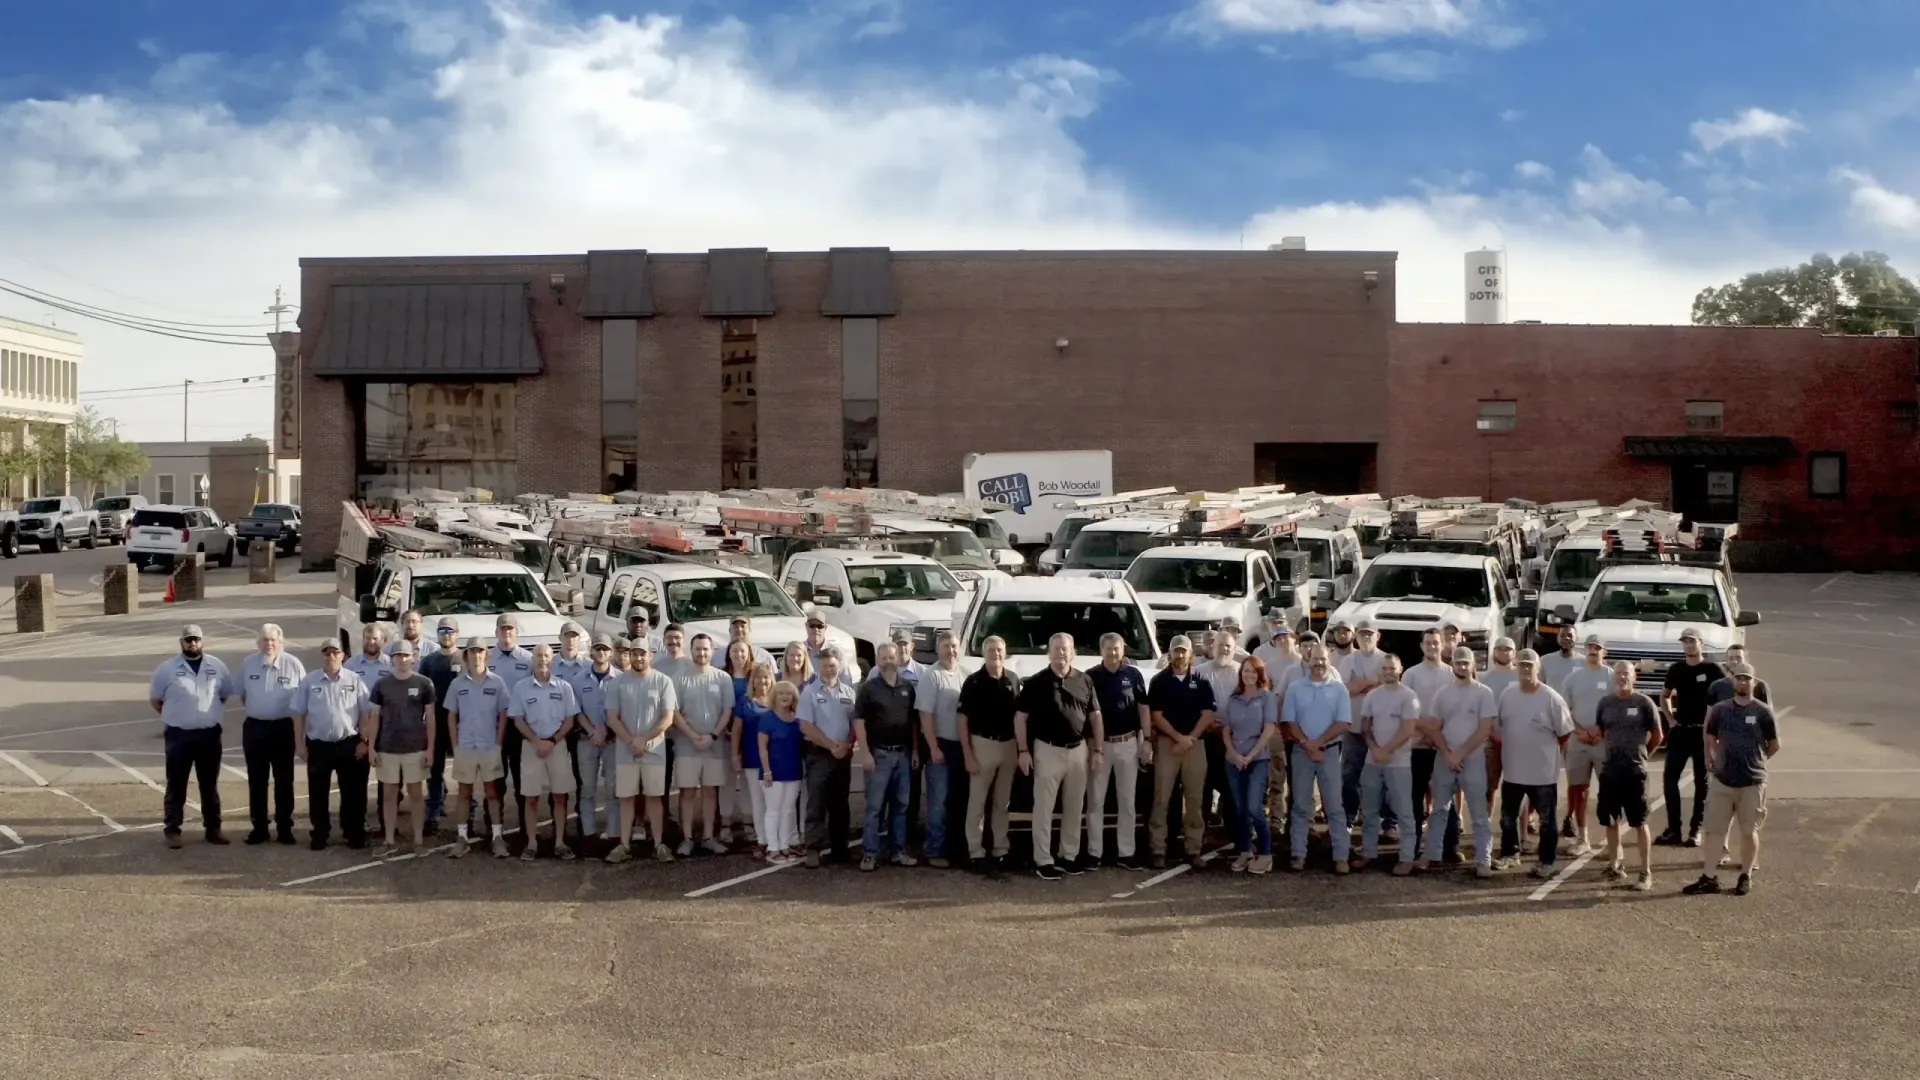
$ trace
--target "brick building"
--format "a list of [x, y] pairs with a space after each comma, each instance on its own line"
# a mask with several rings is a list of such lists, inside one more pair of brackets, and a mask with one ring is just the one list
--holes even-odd
[[1299, 489], [1650, 499], [1715, 510], [1730, 506], [1777, 557], [1818, 553], [1874, 565], [1914, 557], [1915, 539], [1914, 339], [1837, 338], [1804, 331], [1501, 325], [1396, 325], [1392, 252], [898, 252], [867, 248], [814, 253], [593, 251], [581, 256], [303, 260], [300, 397], [312, 558], [326, 556], [340, 500], [379, 486], [490, 487], [500, 492], [718, 488], [750, 476], [763, 486], [875, 484], [934, 492], [957, 490], [965, 454], [1001, 450], [1111, 448], [1119, 486], [1219, 487], [1283, 481]]

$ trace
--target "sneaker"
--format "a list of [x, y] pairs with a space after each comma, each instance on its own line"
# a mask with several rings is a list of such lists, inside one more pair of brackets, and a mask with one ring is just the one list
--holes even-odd
[[1655, 837], [1653, 843], [1657, 846], [1677, 846], [1681, 844], [1682, 839], [1679, 833], [1673, 830], [1666, 830]]
[[503, 859], [509, 857], [509, 851], [505, 840], [503, 836], [494, 836], [491, 842], [491, 850], [494, 857]]
[[249, 846], [258, 846], [267, 843], [269, 839], [269, 832], [264, 829], [257, 828], [250, 831], [244, 839], [244, 843]]
[[1595, 852], [1595, 850], [1591, 845], [1584, 841], [1580, 841], [1575, 843], [1572, 847], [1568, 849], [1568, 855], [1573, 858], [1578, 858], [1586, 856]]
[[1653, 877], [1649, 869], [1640, 871], [1632, 888], [1636, 891], [1643, 892], [1651, 892], [1653, 885]]
[[1744, 896], [1748, 895], [1752, 890], [1752, 877], [1750, 873], [1743, 873], [1739, 875], [1736, 885], [1733, 890], [1735, 895]]
[[1391, 872], [1393, 876], [1398, 876], [1403, 877], [1410, 876], [1414, 871], [1414, 864], [1411, 862], [1397, 862]]
[[675, 856], [672, 850], [663, 844], [659, 844], [654, 847], [653, 859], [658, 862], [667, 863], [675, 861]]
[[717, 839], [720, 844], [730, 846], [733, 842], [732, 828], [723, 826], [719, 829]]
[[872, 872], [876, 870], [878, 865], [878, 860], [876, 856], [872, 854], [866, 854], [862, 856], [859, 865], [859, 870], [863, 872]]
[[397, 843], [384, 845], [377, 854], [376, 857], [382, 859], [390, 859], [402, 853], [405, 849]]
[[1266, 856], [1256, 856], [1251, 859], [1247, 867], [1247, 872], [1252, 875], [1264, 875], [1270, 873], [1273, 868], [1273, 858], [1269, 855]]
[[1063, 873], [1070, 876], [1078, 876], [1084, 874], [1087, 868], [1085, 864], [1077, 858], [1070, 860], [1062, 860], [1055, 865]]
[[1122, 871], [1132, 873], [1143, 872], [1144, 866], [1136, 856], [1121, 856], [1116, 858], [1114, 865]]
[[1604, 875], [1606, 880], [1611, 883], [1617, 883], [1624, 882], [1626, 878], [1623, 866], [1616, 863], [1608, 866], [1605, 871]]
[[1446, 865], [1458, 865], [1462, 864], [1466, 861], [1460, 850], [1455, 850], [1443, 852], [1442, 862]]
[[1690, 832], [1685, 839], [1683, 845], [1688, 848], [1698, 848], [1701, 844], [1701, 835], [1697, 829]]
[[576, 859], [576, 854], [572, 848], [563, 843], [555, 845], [554, 855], [563, 861], [572, 861]]
[[631, 860], [632, 854], [628, 845], [621, 844], [614, 847], [604, 859], [608, 864], [621, 864]]
[[938, 856], [927, 859], [927, 866], [937, 869], [949, 869], [952, 865], [947, 858]]
[[1064, 876], [1060, 868], [1052, 864], [1037, 865], [1035, 869], [1036, 876], [1045, 881], [1062, 881]]
[[1431, 866], [1431, 861], [1423, 858], [1417, 859], [1411, 863], [1411, 870], [1415, 872], [1425, 872], [1429, 870]]
[[894, 865], [907, 868], [918, 866], [918, 859], [910, 855], [903, 853], [896, 853], [889, 861]]
[[718, 836], [707, 840], [701, 845], [701, 849], [711, 854], [718, 855], [725, 855], [729, 853], [729, 844]]
[[1241, 873], [1246, 871], [1253, 857], [1250, 853], [1242, 852], [1235, 857], [1230, 865], [1230, 871], [1236, 873]]
[[1346, 860], [1336, 859], [1333, 864], [1333, 870], [1336, 875], [1346, 875], [1351, 872], [1350, 863]]
[[1356, 856], [1349, 861], [1349, 866], [1351, 870], [1357, 872], [1364, 871], [1370, 864], [1370, 859], [1365, 856]]
[[165, 833], [165, 843], [168, 848], [173, 849], [181, 849], [184, 845], [184, 841], [181, 833], [178, 830]]
[[1530, 876], [1536, 879], [1550, 880], [1556, 872], [1556, 867], [1543, 864], [1536, 864], [1529, 872]]
[[456, 859], [466, 857], [469, 853], [470, 844], [467, 837], [458, 837], [448, 852], [448, 857]]
[[1292, 858], [1289, 863], [1289, 869], [1293, 872], [1301, 872], [1305, 870], [1307, 861], [1303, 858]]
[[821, 857], [819, 853], [814, 851], [807, 851], [803, 857], [803, 864], [806, 868], [813, 869], [818, 869], [821, 865]]
[[689, 857], [693, 855], [695, 848], [694, 843], [689, 839], [683, 839], [676, 852], [679, 857]]
[[1489, 879], [1493, 877], [1493, 869], [1490, 865], [1481, 863], [1476, 863], [1474, 869], [1473, 874], [1476, 879]]
[[1723, 890], [1717, 877], [1703, 874], [1700, 878], [1681, 889], [1684, 895], [1696, 895], [1717, 894]]
[[1492, 869], [1504, 871], [1516, 868], [1520, 865], [1519, 855], [1503, 855], [1495, 858], [1492, 862]]
[[538, 857], [537, 852], [537, 843], [530, 842], [523, 851], [520, 857], [521, 861], [530, 863], [536, 861]]

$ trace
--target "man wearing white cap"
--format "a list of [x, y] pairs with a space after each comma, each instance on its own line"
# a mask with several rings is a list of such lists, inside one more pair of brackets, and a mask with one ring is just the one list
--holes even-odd
[[[1703, 657], [1701, 633], [1694, 627], [1686, 627], [1680, 635], [1684, 659], [1671, 665], [1666, 672], [1662, 702], [1668, 719], [1667, 752], [1663, 769], [1663, 785], [1668, 825], [1666, 831], [1655, 839], [1655, 844], [1697, 846], [1705, 812], [1709, 783], [1703, 731], [1711, 686], [1725, 675], [1719, 664]], [[1690, 762], [1693, 767], [1694, 788], [1689, 829], [1681, 833], [1681, 798], [1678, 781]]]
[[221, 714], [226, 701], [241, 692], [223, 661], [203, 653], [203, 633], [198, 625], [184, 625], [180, 637], [181, 653], [157, 666], [150, 680], [150, 703], [163, 721], [166, 783], [163, 798], [163, 831], [168, 848], [180, 848], [188, 779], [197, 773], [206, 842], [222, 846], [229, 843], [221, 831], [218, 780], [222, 750]]
[[1598, 710], [1601, 703], [1614, 692], [1614, 673], [1605, 661], [1606, 645], [1598, 635], [1589, 635], [1584, 646], [1584, 659], [1581, 666], [1565, 676], [1557, 688], [1567, 703], [1575, 731], [1567, 744], [1565, 756], [1570, 814], [1561, 834], [1574, 840], [1570, 853], [1576, 859], [1592, 850], [1591, 826], [1595, 800], [1591, 797], [1594, 776], [1606, 761], [1607, 749], [1598, 724]]
[[[1501, 867], [1517, 865], [1520, 847], [1519, 826], [1523, 800], [1550, 826], [1555, 821], [1562, 750], [1574, 727], [1561, 695], [1538, 680], [1539, 656], [1533, 649], [1518, 652], [1516, 665], [1517, 681], [1498, 697], [1496, 731], [1502, 743], [1505, 773], [1501, 795]], [[1557, 861], [1559, 838], [1555, 829], [1546, 826], [1540, 831], [1538, 863], [1531, 873], [1537, 878], [1551, 878]]]
[[1475, 657], [1470, 648], [1457, 647], [1452, 655], [1454, 680], [1436, 693], [1433, 704], [1422, 710], [1434, 719], [1428, 721], [1426, 734], [1437, 750], [1431, 781], [1431, 813], [1425, 831], [1425, 847], [1414, 869], [1423, 871], [1442, 855], [1443, 834], [1455, 791], [1465, 791], [1475, 848], [1475, 876], [1490, 877], [1493, 851], [1486, 784], [1484, 749], [1491, 736], [1497, 715], [1497, 705], [1490, 690], [1475, 679]]

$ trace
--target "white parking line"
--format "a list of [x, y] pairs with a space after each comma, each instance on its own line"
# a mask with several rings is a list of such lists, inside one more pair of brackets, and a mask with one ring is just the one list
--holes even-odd
[[[1139, 883], [1130, 891], [1112, 894], [1112, 899], [1126, 899], [1140, 892], [1172, 879], [1194, 868], [1191, 863], [1183, 862], [1181, 864], [1145, 880]], [[1206, 853], [1200, 858], [1203, 864], [1211, 861], [1221, 854], [1233, 850], [1233, 844], [1228, 844]]]
[[73, 726], [30, 732], [0, 735], [0, 741], [10, 741], [44, 735], [57, 735], [72, 732], [84, 731], [126, 726], [137, 724], [158, 724], [160, 721], [158, 715], [136, 719], [79, 726]]
[[0, 750], [0, 760], [12, 766], [27, 776], [36, 786], [43, 787], [48, 786], [48, 782], [44, 777], [12, 755]]
[[1842, 574], [1836, 574], [1828, 579], [1827, 581], [1811, 590], [1812, 595], [1822, 592], [1842, 579], [1846, 575]]
[[16, 845], [23, 845], [24, 842], [18, 833], [9, 827], [0, 824], [0, 835], [4, 836]]
[[[454, 842], [424, 851], [417, 851], [387, 859], [375, 858], [369, 861], [281, 883], [281, 887], [292, 887], [335, 878], [379, 867], [391, 865], [449, 851], [462, 842], [456, 838]], [[488, 837], [474, 836], [463, 842], [471, 844], [487, 842]], [[535, 832], [552, 823], [550, 819], [536, 823]], [[517, 827], [509, 830], [504, 830], [504, 834], [518, 833], [522, 830]], [[537, 843], [537, 838], [529, 842]]]
[[48, 790], [58, 795], [71, 799], [98, 818], [114, 833], [127, 831], [127, 827], [121, 824], [92, 806], [85, 801], [60, 788], [49, 788]]
[[[1602, 844], [1594, 850], [1575, 859], [1553, 877], [1533, 891], [1528, 897], [1529, 901], [1542, 901], [1559, 886], [1605, 851], [1604, 836]], [[1646, 814], [1650, 827], [1654, 815], [1665, 806], [1663, 795], [1649, 803]], [[1690, 770], [1682, 779], [1679, 786], [1682, 800], [1693, 788], [1692, 774]], [[1629, 832], [1623, 822], [1621, 829], [1622, 856], [1629, 840]], [[1589, 792], [1589, 799], [1597, 799], [1598, 786], [1596, 782]]]
[[165, 794], [164, 786], [128, 764], [114, 757], [103, 751], [93, 751], [94, 755], [110, 765], [119, 768], [143, 784], [154, 790]]
[[683, 894], [688, 898], [696, 898], [718, 892], [730, 887], [773, 874], [801, 864], [796, 861], [778, 865], [770, 865], [725, 881]]
[[233, 765], [222, 762], [221, 768], [228, 773], [244, 780], [248, 778], [247, 773], [243, 770]]

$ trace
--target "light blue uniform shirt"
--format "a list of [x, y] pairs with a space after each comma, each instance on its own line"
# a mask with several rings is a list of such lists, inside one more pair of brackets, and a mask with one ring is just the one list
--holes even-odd
[[292, 700], [299, 684], [306, 674], [305, 666], [297, 657], [282, 651], [270, 665], [259, 652], [251, 654], [243, 661], [240, 683], [244, 715], [249, 718], [268, 719], [284, 719], [293, 716]]
[[552, 662], [552, 673], [555, 678], [562, 679], [577, 686], [577, 677], [579, 673], [590, 669], [592, 665], [590, 657], [584, 653], [575, 659], [556, 654]]
[[507, 705], [508, 691], [506, 684], [498, 674], [488, 670], [478, 681], [464, 671], [449, 684], [446, 701], [441, 703], [455, 717], [457, 749], [487, 752], [498, 747], [498, 718]]
[[816, 676], [801, 692], [797, 716], [800, 721], [812, 723], [828, 738], [840, 743], [850, 739], [852, 730], [851, 722], [856, 696], [852, 687], [844, 683], [829, 686]]
[[518, 687], [519, 683], [532, 676], [532, 653], [522, 646], [504, 653], [497, 644], [487, 651], [487, 669], [500, 675], [511, 691]]
[[368, 685], [358, 674], [344, 668], [337, 676], [329, 676], [324, 669], [309, 673], [299, 684], [293, 700], [293, 716], [304, 719], [304, 728], [308, 741], [334, 742], [358, 736], [362, 715], [370, 705]]
[[580, 713], [573, 685], [561, 679], [551, 677], [545, 683], [530, 675], [513, 688], [508, 707], [508, 714], [511, 719], [524, 719], [535, 735], [542, 739], [553, 739], [566, 719]]
[[161, 702], [161, 719], [165, 726], [187, 730], [210, 729], [220, 724], [223, 703], [240, 691], [223, 661], [203, 653], [197, 673], [184, 656], [176, 656], [158, 665], [150, 681], [150, 700]]
[[393, 667], [391, 660], [384, 651], [378, 658], [371, 658], [362, 652], [344, 661], [343, 667], [359, 676], [364, 683], [370, 687], [383, 675], [392, 673]]
[[1297, 725], [1308, 740], [1318, 739], [1337, 723], [1351, 724], [1351, 698], [1344, 683], [1330, 667], [1324, 682], [1307, 677], [1296, 680], [1287, 688], [1283, 708], [1284, 721]]
[[594, 671], [591, 661], [587, 661], [577, 670], [570, 674], [567, 681], [574, 687], [579, 708], [593, 728], [600, 729], [605, 727], [608, 707], [618, 689], [617, 682], [624, 677], [618, 669], [610, 665], [605, 674], [599, 674]]

